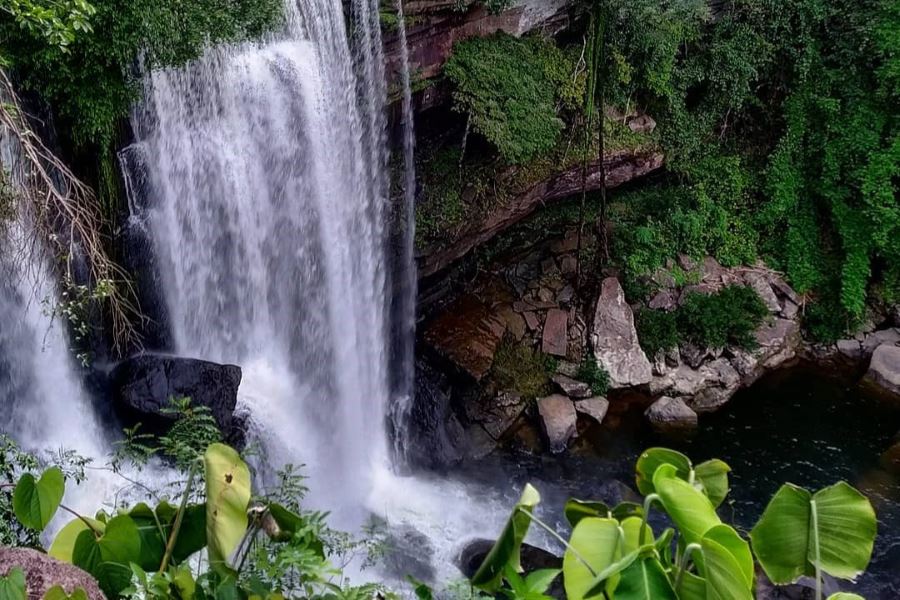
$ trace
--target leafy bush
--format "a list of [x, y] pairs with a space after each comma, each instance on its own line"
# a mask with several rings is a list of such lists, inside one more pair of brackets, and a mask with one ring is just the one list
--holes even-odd
[[556, 370], [556, 361], [550, 356], [543, 354], [540, 350], [516, 341], [507, 335], [502, 341], [495, 354], [491, 373], [492, 380], [498, 390], [510, 390], [520, 393], [524, 398], [533, 399], [549, 394], [552, 390], [551, 374]]
[[577, 379], [590, 385], [592, 393], [597, 396], [602, 396], [606, 394], [609, 388], [610, 382], [609, 374], [604, 367], [591, 357], [586, 357], [581, 363], [576, 374]]
[[[728, 495], [730, 466], [716, 458], [695, 466], [686, 455], [663, 448], [652, 448], [642, 453], [636, 464], [636, 484], [644, 499], [643, 504], [624, 502], [611, 509], [601, 502], [570, 499], [563, 510], [573, 532], [567, 541], [534, 514], [541, 497], [536, 489], [527, 484], [503, 531], [472, 578], [472, 584], [482, 590], [516, 600], [549, 598], [545, 593], [560, 573], [568, 600], [591, 598], [651, 598], [655, 600], [693, 600], [701, 598], [727, 598], [731, 600], [752, 600], [756, 580], [755, 565], [757, 561], [771, 581], [778, 585], [793, 583], [806, 574], [815, 578], [817, 600], [822, 598], [823, 574], [851, 580], [867, 568], [876, 536], [876, 514], [867, 498], [843, 481], [814, 493], [788, 483], [781, 487], [750, 534], [750, 543], [733, 527], [722, 522], [716, 511]], [[561, 569], [546, 569], [524, 574], [519, 559], [521, 545], [532, 522], [563, 542], [566, 548]], [[657, 536], [647, 521], [653, 507], [662, 508], [673, 524]], [[862, 600], [853, 594], [836, 594], [829, 600]]]
[[637, 312], [635, 322], [641, 347], [649, 356], [653, 357], [661, 350], [667, 350], [678, 347], [682, 338], [678, 330], [678, 321], [676, 313], [660, 310], [644, 309]]
[[557, 102], [577, 106], [583, 92], [583, 82], [575, 74], [575, 63], [550, 41], [535, 36], [519, 39], [502, 32], [489, 37], [467, 39], [456, 44], [444, 70], [454, 87], [454, 109], [469, 116], [473, 130], [485, 136], [498, 150], [502, 158], [509, 163], [520, 164], [552, 149], [564, 125], [557, 113]]
[[752, 350], [756, 344], [754, 333], [769, 313], [766, 306], [753, 289], [745, 286], [732, 285], [712, 294], [690, 293], [678, 308], [670, 312], [647, 309], [639, 311], [636, 318], [636, 326], [642, 348], [651, 356], [659, 351], [677, 347], [681, 342], [688, 341], [700, 347], [720, 348], [730, 345]]
[[753, 334], [769, 313], [764, 303], [752, 288], [741, 286], [729, 286], [714, 294], [689, 294], [678, 310], [677, 318], [679, 331], [685, 338], [701, 347], [715, 347], [719, 348], [730, 345], [746, 348], [754, 348], [756, 341]]

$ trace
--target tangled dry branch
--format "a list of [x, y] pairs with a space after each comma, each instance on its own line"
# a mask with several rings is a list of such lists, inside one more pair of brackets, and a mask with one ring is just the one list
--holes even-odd
[[102, 283], [115, 349], [120, 353], [127, 345], [138, 342], [134, 322], [140, 317], [133, 288], [125, 272], [107, 255], [102, 230], [102, 222], [92, 189], [79, 180], [68, 168], [42, 141], [29, 125], [8, 74], [0, 67], [0, 125], [17, 141], [21, 154], [21, 170], [12, 181], [15, 199], [14, 212], [28, 214], [27, 218], [20, 220], [27, 229], [18, 251], [29, 257], [48, 249], [58, 258], [64, 270], [61, 278], [67, 285], [75, 281], [74, 268], [76, 259], [83, 257], [90, 271], [90, 287]]

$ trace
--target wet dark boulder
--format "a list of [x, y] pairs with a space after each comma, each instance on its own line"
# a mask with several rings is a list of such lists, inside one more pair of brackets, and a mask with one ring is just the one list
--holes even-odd
[[117, 413], [128, 423], [141, 423], [152, 431], [165, 431], [172, 422], [172, 417], [163, 413], [163, 409], [170, 406], [173, 398], [190, 397], [193, 405], [208, 407], [222, 431], [228, 436], [238, 423], [234, 415], [238, 390], [242, 377], [241, 367], [233, 365], [224, 365], [197, 359], [151, 354], [145, 354], [130, 358], [118, 364], [111, 373], [109, 380], [110, 391]]

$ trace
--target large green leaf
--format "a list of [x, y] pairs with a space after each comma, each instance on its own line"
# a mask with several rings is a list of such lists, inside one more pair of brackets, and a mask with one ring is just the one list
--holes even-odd
[[133, 562], [139, 565], [140, 561], [141, 543], [140, 534], [134, 521], [128, 515], [120, 515], [110, 520], [106, 525], [102, 535], [98, 537], [95, 532], [87, 528], [81, 530], [75, 541], [72, 554], [72, 563], [99, 578], [99, 566], [104, 563], [117, 563], [126, 566]]
[[[819, 565], [822, 570], [837, 578], [852, 579], [864, 571], [869, 564], [877, 531], [877, 521], [875, 513], [868, 499], [847, 483], [840, 482], [815, 493], [812, 499], [815, 509], [816, 522], [818, 526], [819, 556]], [[814, 565], [817, 557], [811, 547], [807, 559]], [[813, 537], [812, 522], [809, 537]]]
[[656, 447], [645, 450], [639, 458], [636, 464], [636, 484], [640, 493], [645, 496], [655, 492], [653, 478], [659, 466], [667, 464], [675, 467], [677, 476], [686, 481], [689, 476], [692, 466], [688, 457], [679, 452], [665, 448]]
[[794, 582], [804, 575], [813, 573], [806, 559], [809, 547], [810, 505], [811, 496], [808, 491], [792, 484], [784, 484], [769, 502], [761, 518], [751, 532], [751, 541], [754, 553], [769, 578], [776, 584], [785, 584]]
[[621, 558], [622, 533], [618, 521], [608, 518], [588, 517], [581, 519], [573, 531], [569, 541], [569, 547], [564, 554], [563, 563], [564, 584], [566, 595], [569, 600], [581, 600], [587, 597], [588, 592], [599, 584], [595, 580], [596, 574], [600, 573]]
[[706, 584], [707, 600], [753, 600], [752, 593], [752, 580], [748, 582], [743, 569], [730, 550], [707, 535], [701, 543]]
[[10, 570], [6, 576], [0, 576], [0, 599], [5, 600], [27, 600], [28, 596], [26, 590], [26, 580], [24, 572], [21, 568], [16, 567]]
[[127, 513], [131, 518], [137, 528], [140, 541], [140, 559], [138, 563], [141, 568], [148, 570], [159, 569], [165, 550], [168, 534], [164, 523], [159, 521], [154, 511], [146, 503], [139, 503]]
[[804, 575], [814, 575], [816, 563], [824, 571], [838, 578], [853, 578], [865, 569], [870, 560], [877, 527], [875, 514], [868, 499], [843, 481], [811, 495], [807, 490], [786, 483], [772, 499], [751, 534], [753, 549], [768, 577], [776, 584], [792, 583]]
[[653, 484], [666, 512], [675, 523], [686, 543], [699, 543], [708, 530], [721, 522], [709, 498], [690, 484], [678, 477], [674, 466], [667, 464], [659, 466], [654, 475]]
[[743, 579], [746, 588], [751, 590], [754, 580], [754, 562], [749, 543], [745, 540], [730, 526], [723, 524], [710, 528], [704, 536], [704, 540], [713, 541], [720, 545], [732, 555]]
[[826, 600], [866, 600], [862, 596], [852, 593], [843, 592], [839, 592], [829, 596]]
[[634, 561], [629, 567], [622, 571], [614, 596], [616, 600], [678, 600], [675, 592], [659, 560], [652, 556], [646, 556]]
[[45, 471], [37, 481], [31, 473], [24, 474], [20, 479], [15, 488], [13, 498], [13, 509], [18, 520], [25, 526], [42, 532], [56, 512], [62, 500], [65, 489], [64, 475], [59, 467], [51, 467]]
[[526, 535], [531, 522], [531, 513], [536, 505], [540, 502], [540, 496], [537, 490], [530, 484], [526, 484], [521, 496], [499, 537], [472, 578], [472, 584], [482, 589], [493, 590], [497, 588], [502, 578], [505, 567], [510, 564], [516, 572], [521, 572], [520, 557], [520, 549]]
[[105, 528], [105, 524], [94, 519], [84, 517], [74, 519], [64, 526], [57, 534], [48, 550], [48, 554], [53, 557], [64, 562], [73, 563], [73, 553], [76, 541], [79, 535], [84, 531], [88, 531], [92, 527], [101, 535]]
[[713, 459], [703, 462], [695, 467], [695, 477], [701, 484], [705, 493], [715, 507], [719, 506], [727, 496], [729, 489], [728, 474], [731, 470], [730, 466], [718, 459]]
[[206, 521], [207, 543], [210, 565], [219, 571], [227, 571], [229, 558], [245, 535], [248, 525], [247, 511], [251, 495], [250, 470], [235, 450], [224, 444], [216, 443], [210, 445], [204, 455], [204, 463], [206, 478]]
[[575, 527], [582, 518], [587, 517], [596, 517], [605, 518], [609, 516], [610, 510], [606, 504], [598, 501], [584, 501], [572, 498], [567, 501], [564, 508], [564, 513], [566, 518], [571, 526]]
[[540, 569], [528, 574], [524, 581], [527, 594], [544, 594], [549, 589], [553, 582], [561, 573], [561, 569]]

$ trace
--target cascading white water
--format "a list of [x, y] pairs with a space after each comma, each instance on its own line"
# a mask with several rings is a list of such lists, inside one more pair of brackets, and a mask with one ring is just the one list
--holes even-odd
[[389, 410], [394, 442], [394, 458], [405, 461], [408, 450], [408, 427], [414, 392], [414, 363], [417, 287], [417, 274], [415, 266], [415, 212], [416, 190], [414, 111], [412, 97], [409, 61], [403, 0], [396, 0], [398, 38], [400, 51], [400, 75], [402, 90], [402, 147], [403, 159], [402, 202], [396, 212], [395, 225], [399, 246], [395, 251], [399, 259], [393, 273], [397, 279], [392, 285], [394, 292], [395, 350], [392, 358], [400, 363], [394, 379], [394, 391], [396, 395]]
[[[412, 262], [414, 179], [406, 178], [401, 268], [392, 272], [408, 279], [399, 320], [388, 280], [388, 182], [384, 69], [376, 0], [353, 0], [349, 40], [340, 0], [286, 0], [285, 30], [259, 43], [214, 48], [186, 68], [153, 71], [145, 76], [145, 97], [132, 118], [137, 142], [123, 154], [123, 170], [140, 172], [131, 181], [133, 216], [151, 233], [178, 354], [242, 365], [244, 372], [238, 406], [250, 414], [254, 436], [266, 452], [261, 466], [305, 463], [311, 480], [311, 502], [332, 512], [334, 526], [354, 529], [374, 511], [394, 525], [412, 525], [434, 543], [434, 563], [452, 577], [452, 554], [460, 540], [496, 528], [506, 514], [506, 499], [498, 500], [499, 510], [484, 510], [485, 502], [473, 503], [470, 491], [459, 484], [400, 477], [390, 469], [385, 420], [401, 426], [410, 397], [412, 364], [387, 364], [411, 360], [415, 282]], [[391, 327], [400, 327], [406, 348], [391, 355]], [[408, 112], [407, 165], [412, 166], [412, 129]], [[403, 369], [400, 385], [391, 386], [390, 369]]]
[[372, 473], [387, 462], [384, 420], [389, 399], [388, 370], [385, 221], [387, 191], [383, 72], [376, 1], [358, 0], [352, 4], [357, 40], [349, 41], [339, 0], [287, 0], [285, 31], [262, 43], [214, 48], [185, 69], [155, 70], [146, 77], [145, 99], [134, 115], [134, 129], [147, 176], [149, 205], [141, 207], [154, 240], [178, 354], [242, 365], [241, 407], [248, 410], [270, 464], [305, 462], [320, 495], [350, 507], [363, 507]]

